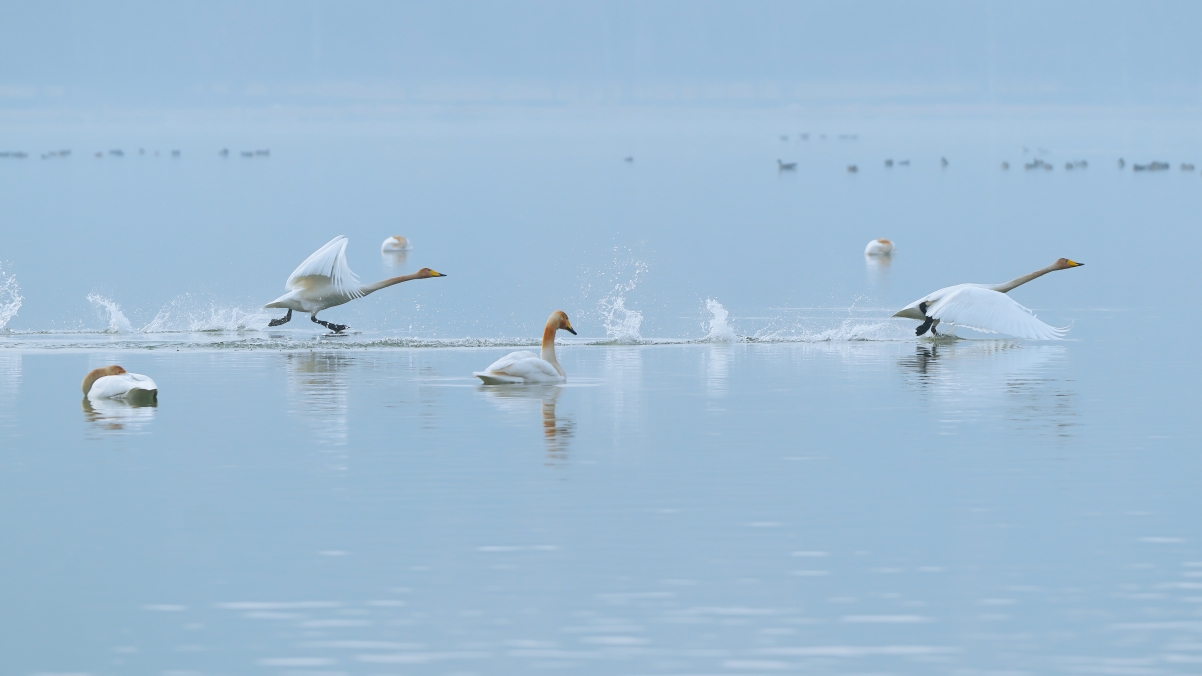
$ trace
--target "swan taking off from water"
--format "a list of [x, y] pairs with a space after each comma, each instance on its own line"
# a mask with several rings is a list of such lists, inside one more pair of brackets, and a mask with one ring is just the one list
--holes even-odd
[[384, 240], [381, 247], [381, 253], [409, 251], [413, 248], [411, 244], [404, 236], [394, 235]]
[[869, 242], [864, 252], [865, 255], [873, 256], [880, 255], [890, 255], [894, 249], [892, 242], [887, 239], [877, 239]]
[[961, 284], [938, 290], [910, 304], [892, 316], [916, 319], [923, 322], [916, 330], [916, 336], [922, 336], [928, 331], [937, 336], [935, 327], [943, 321], [990, 333], [1003, 333], [1021, 338], [1047, 340], [1062, 337], [1067, 330], [1052, 327], [1039, 320], [1025, 308], [1006, 295], [1008, 291], [1050, 272], [1084, 265], [1063, 257], [1049, 266], [1002, 284]]
[[317, 313], [325, 309], [343, 304], [389, 286], [410, 280], [447, 276], [427, 268], [423, 268], [414, 274], [396, 277], [365, 285], [361, 284], [346, 262], [345, 251], [348, 241], [345, 236], [338, 236], [312, 254], [293, 271], [284, 285], [289, 292], [264, 306], [266, 308], [285, 308], [289, 311], [283, 318], [271, 320], [268, 326], [279, 326], [291, 320], [293, 310], [310, 313], [312, 321], [338, 333], [349, 327], [317, 319]]
[[485, 371], [472, 373], [486, 384], [491, 385], [563, 382], [567, 378], [556, 358], [554, 343], [556, 333], [560, 328], [576, 335], [566, 314], [557, 310], [551, 314], [545, 326], [541, 347], [541, 355], [528, 351], [513, 352], [490, 365]]
[[157, 386], [153, 380], [146, 376], [127, 372], [124, 368], [116, 364], [91, 370], [85, 377], [82, 383], [82, 391], [89, 400], [110, 399], [157, 401]]

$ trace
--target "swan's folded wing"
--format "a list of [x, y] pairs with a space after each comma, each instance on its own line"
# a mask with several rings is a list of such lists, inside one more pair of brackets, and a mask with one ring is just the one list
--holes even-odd
[[362, 295], [358, 289], [361, 285], [357, 277], [350, 269], [346, 261], [345, 251], [349, 240], [343, 236], [337, 236], [312, 254], [294, 270], [286, 282], [286, 290], [296, 290], [308, 288], [315, 283], [330, 284], [339, 292], [354, 298]]
[[1031, 312], [1005, 294], [985, 288], [966, 285], [940, 299], [928, 308], [928, 316], [943, 321], [989, 333], [1001, 333], [1027, 339], [1048, 340], [1062, 338], [1068, 330], [1053, 327], [1036, 318]]
[[135, 389], [150, 392], [158, 389], [153, 380], [146, 376], [132, 373], [119, 374], [121, 375], [106, 376], [98, 379], [94, 382], [87, 395], [89, 399], [106, 399], [126, 396]]
[[[552, 364], [534, 355], [535, 357], [520, 359], [500, 368], [494, 368], [490, 367], [486, 374], [495, 377], [506, 377], [518, 379], [522, 382], [530, 383], [535, 382], [554, 382], [564, 380]], [[481, 377], [479, 373], [476, 377]]]
[[509, 354], [499, 359], [486, 368], [484, 372], [501, 372], [506, 368], [518, 361], [526, 359], [539, 359], [540, 355], [534, 353], [529, 351], [517, 351]]

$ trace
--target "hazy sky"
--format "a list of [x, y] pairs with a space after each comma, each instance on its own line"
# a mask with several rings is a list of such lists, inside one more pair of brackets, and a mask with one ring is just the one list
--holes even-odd
[[1202, 2], [997, 1], [679, 2], [554, 2], [537, 0], [422, 2], [82, 2], [5, 0], [0, 7], [0, 108], [259, 106], [281, 104], [341, 105], [380, 102], [565, 102], [775, 105], [791, 103], [1143, 106], [1195, 106], [1202, 100]]

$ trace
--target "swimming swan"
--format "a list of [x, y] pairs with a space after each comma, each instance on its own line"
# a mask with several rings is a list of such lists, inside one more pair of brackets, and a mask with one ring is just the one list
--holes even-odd
[[490, 365], [485, 371], [472, 373], [486, 384], [493, 385], [561, 382], [566, 381], [566, 376], [556, 358], [554, 344], [555, 337], [557, 330], [562, 329], [576, 335], [566, 314], [557, 310], [551, 314], [545, 326], [541, 348], [541, 356], [529, 351], [513, 352]]
[[384, 240], [381, 247], [381, 253], [408, 251], [412, 249], [411, 243], [404, 236], [394, 235]]
[[1049, 266], [1003, 284], [961, 284], [940, 289], [910, 304], [892, 316], [916, 319], [923, 322], [916, 330], [916, 335], [921, 336], [929, 330], [937, 336], [935, 328], [942, 320], [988, 333], [1003, 333], [1023, 338], [1045, 340], [1063, 337], [1068, 329], [1054, 328], [1039, 320], [1028, 310], [1006, 295], [1008, 291], [1050, 272], [1084, 265], [1063, 257]]
[[157, 386], [153, 380], [146, 376], [127, 372], [124, 368], [116, 364], [91, 370], [85, 377], [82, 383], [82, 391], [88, 400], [113, 399], [152, 401], [157, 400]]
[[293, 271], [284, 285], [289, 292], [264, 306], [266, 308], [285, 308], [289, 311], [283, 318], [271, 320], [268, 326], [278, 326], [290, 321], [294, 310], [311, 314], [311, 320], [337, 333], [346, 330], [348, 326], [326, 322], [317, 318], [317, 313], [325, 309], [343, 304], [389, 286], [410, 280], [447, 276], [426, 267], [413, 274], [386, 279], [372, 284], [360, 285], [359, 280], [346, 263], [345, 251], [348, 241], [345, 236], [338, 236], [312, 254]]
[[886, 239], [877, 239], [869, 242], [864, 252], [865, 255], [873, 256], [876, 255], [890, 255], [894, 248], [892, 242]]

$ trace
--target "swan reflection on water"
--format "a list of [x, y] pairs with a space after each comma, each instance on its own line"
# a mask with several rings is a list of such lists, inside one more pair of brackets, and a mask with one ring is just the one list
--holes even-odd
[[535, 406], [541, 409], [542, 431], [549, 465], [566, 462], [570, 444], [575, 431], [575, 422], [568, 416], [557, 415], [556, 409], [557, 401], [564, 388], [558, 385], [492, 386], [485, 385], [480, 388], [491, 403], [504, 412], [513, 414], [514, 418], [524, 427], [535, 419]]
[[130, 400], [106, 399], [90, 400], [84, 396], [82, 400], [82, 409], [86, 420], [99, 429], [110, 432], [136, 432], [151, 422], [154, 418], [157, 408], [157, 399], [149, 398]]
[[287, 355], [287, 376], [293, 403], [289, 412], [305, 423], [319, 442], [335, 446], [346, 445], [348, 437], [348, 388], [345, 371], [354, 358], [346, 355], [323, 353], [302, 353]]
[[381, 257], [384, 267], [392, 269], [401, 269], [406, 265], [409, 251], [405, 250], [399, 251], [381, 251]]
[[1033, 344], [1010, 340], [949, 340], [924, 343], [915, 346], [913, 355], [902, 358], [898, 363], [907, 373], [909, 382], [933, 402], [948, 408], [948, 412], [966, 420], [1000, 416], [1018, 427], [1029, 426], [1061, 436], [1069, 436], [1077, 414], [1075, 407], [1076, 389], [1062, 371], [1067, 348], [1057, 344]]

